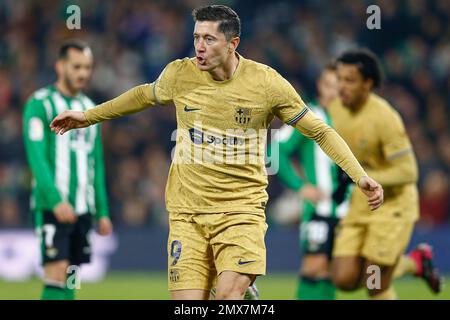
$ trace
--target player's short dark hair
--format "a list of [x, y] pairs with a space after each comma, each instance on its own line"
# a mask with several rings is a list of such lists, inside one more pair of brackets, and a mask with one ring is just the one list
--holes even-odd
[[241, 32], [241, 25], [239, 16], [237, 15], [235, 11], [228, 7], [223, 5], [209, 5], [194, 9], [192, 12], [194, 22], [199, 21], [219, 21], [218, 30], [225, 34], [227, 40], [230, 40], [234, 37], [239, 37]]
[[60, 59], [65, 59], [67, 58], [69, 49], [75, 49], [80, 51], [84, 51], [85, 49], [89, 48], [89, 45], [83, 41], [76, 39], [71, 39], [63, 42], [60, 47], [58, 57]]
[[358, 69], [361, 73], [364, 79], [372, 79], [374, 87], [379, 87], [383, 80], [383, 75], [379, 60], [373, 52], [366, 48], [359, 49], [355, 49], [344, 52], [341, 56], [337, 58], [337, 63], [352, 64], [356, 65]]

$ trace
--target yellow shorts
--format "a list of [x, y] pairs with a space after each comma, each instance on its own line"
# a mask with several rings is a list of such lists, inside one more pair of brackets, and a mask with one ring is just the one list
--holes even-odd
[[169, 290], [199, 289], [204, 290], [210, 290], [216, 282], [217, 275], [224, 271], [233, 271], [244, 274], [259, 275], [264, 275], [266, 271], [266, 249], [264, 239], [267, 228], [264, 216], [245, 213], [225, 213], [191, 214], [169, 213], [168, 261], [168, 276]]
[[333, 251], [333, 257], [354, 256], [361, 256], [372, 262], [385, 266], [394, 266], [399, 258], [404, 252], [410, 240], [414, 226], [414, 222], [408, 221], [374, 221], [362, 223], [346, 222], [344, 218], [336, 229], [335, 241]]

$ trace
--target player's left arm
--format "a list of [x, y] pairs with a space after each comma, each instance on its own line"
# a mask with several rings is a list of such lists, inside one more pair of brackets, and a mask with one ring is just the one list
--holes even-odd
[[382, 126], [378, 128], [380, 137], [382, 150], [387, 163], [385, 167], [378, 169], [366, 168], [367, 173], [379, 182], [383, 186], [390, 186], [401, 185], [411, 183], [416, 183], [418, 179], [418, 168], [416, 159], [402, 120], [398, 113], [394, 112], [385, 115]]
[[378, 208], [383, 202], [384, 197], [381, 185], [368, 175], [357, 160], [346, 143], [338, 133], [334, 129], [330, 127], [314, 114], [311, 110], [307, 109], [306, 113], [294, 123], [290, 124], [305, 136], [314, 140], [320, 147], [336, 164], [342, 168], [368, 198], [368, 202], [372, 210]]
[[294, 123], [291, 124], [294, 128], [298, 130], [305, 136], [314, 140], [329, 157], [346, 172], [355, 183], [358, 183], [361, 177], [368, 175], [359, 163], [346, 143], [338, 133], [319, 118], [312, 111], [305, 107], [304, 116], [299, 119]]
[[94, 151], [95, 164], [94, 165], [94, 185], [96, 212], [96, 219], [98, 223], [98, 227], [100, 235], [109, 235], [112, 231], [112, 224], [110, 220], [109, 213], [108, 201], [106, 189], [106, 184], [104, 164], [103, 149], [101, 134], [101, 129], [99, 124], [98, 131], [95, 142]]

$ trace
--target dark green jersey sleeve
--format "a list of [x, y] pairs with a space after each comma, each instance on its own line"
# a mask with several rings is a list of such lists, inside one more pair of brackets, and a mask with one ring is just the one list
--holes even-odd
[[302, 143], [306, 138], [296, 130], [289, 126], [284, 126], [279, 132], [278, 139], [274, 139], [269, 148], [269, 153], [272, 161], [275, 166], [278, 164], [278, 171], [277, 175], [282, 182], [287, 187], [296, 191], [300, 190], [304, 183], [303, 179], [299, 176], [292, 163], [291, 159], [294, 154], [298, 153]]
[[25, 106], [23, 116], [23, 137], [28, 164], [32, 172], [35, 182], [34, 192], [35, 200], [39, 197], [38, 209], [45, 209], [52, 210], [62, 199], [60, 194], [55, 185], [54, 173], [52, 172], [51, 167], [48, 146], [49, 135], [53, 133], [49, 130], [49, 124], [43, 104], [41, 100], [31, 98]]
[[99, 125], [95, 143], [95, 177], [94, 184], [95, 192], [96, 214], [96, 218], [97, 220], [103, 217], [109, 217], [109, 212], [108, 203], [106, 190], [105, 175], [104, 163], [103, 154], [103, 149], [101, 133], [101, 129], [100, 125]]

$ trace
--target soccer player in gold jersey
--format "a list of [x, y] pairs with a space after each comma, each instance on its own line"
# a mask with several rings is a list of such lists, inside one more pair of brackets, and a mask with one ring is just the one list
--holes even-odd
[[[434, 292], [440, 292], [440, 283], [438, 274], [431, 264], [432, 254], [429, 246], [421, 245], [408, 256], [401, 256], [409, 243], [415, 221], [419, 218], [417, 182], [418, 172], [415, 155], [401, 118], [397, 111], [385, 100], [371, 91], [381, 83], [382, 73], [375, 55], [367, 49], [358, 49], [343, 53], [337, 60], [337, 70], [340, 97], [331, 104], [329, 110], [336, 130], [348, 144], [354, 154], [369, 175], [383, 186], [385, 202], [376, 212], [371, 212], [364, 195], [358, 187], [353, 190], [349, 212], [341, 221], [336, 235], [333, 253], [333, 280], [337, 287], [344, 290], [353, 290], [366, 283], [370, 297], [377, 299], [395, 299], [395, 293], [390, 285], [392, 277], [408, 273], [423, 277]], [[375, 274], [375, 269], [369, 266], [378, 266], [380, 271], [380, 286], [376, 285], [376, 279], [370, 277]]]
[[317, 142], [321, 147], [352, 179], [366, 196], [371, 209], [375, 210], [383, 203], [383, 191], [380, 185], [367, 175], [340, 136], [309, 110], [292, 86], [272, 68], [245, 58], [236, 52], [240, 39], [240, 19], [232, 9], [221, 5], [214, 5], [194, 9], [193, 14], [195, 24], [193, 36], [196, 57], [176, 60], [169, 63], [155, 82], [138, 86], [113, 99], [85, 112], [64, 112], [57, 116], [50, 126], [56, 134], [63, 134], [71, 129], [86, 127], [95, 123], [140, 111], [157, 104], [174, 103], [177, 117], [177, 141], [166, 188], [166, 206], [169, 213], [168, 268], [169, 289], [173, 299], [208, 299], [211, 287], [216, 286], [216, 299], [240, 299], [258, 275], [264, 275], [266, 271], [266, 251], [264, 239], [267, 226], [264, 212], [268, 197], [266, 192], [267, 178], [264, 160], [265, 144], [265, 135], [258, 132], [267, 128], [275, 116]]

